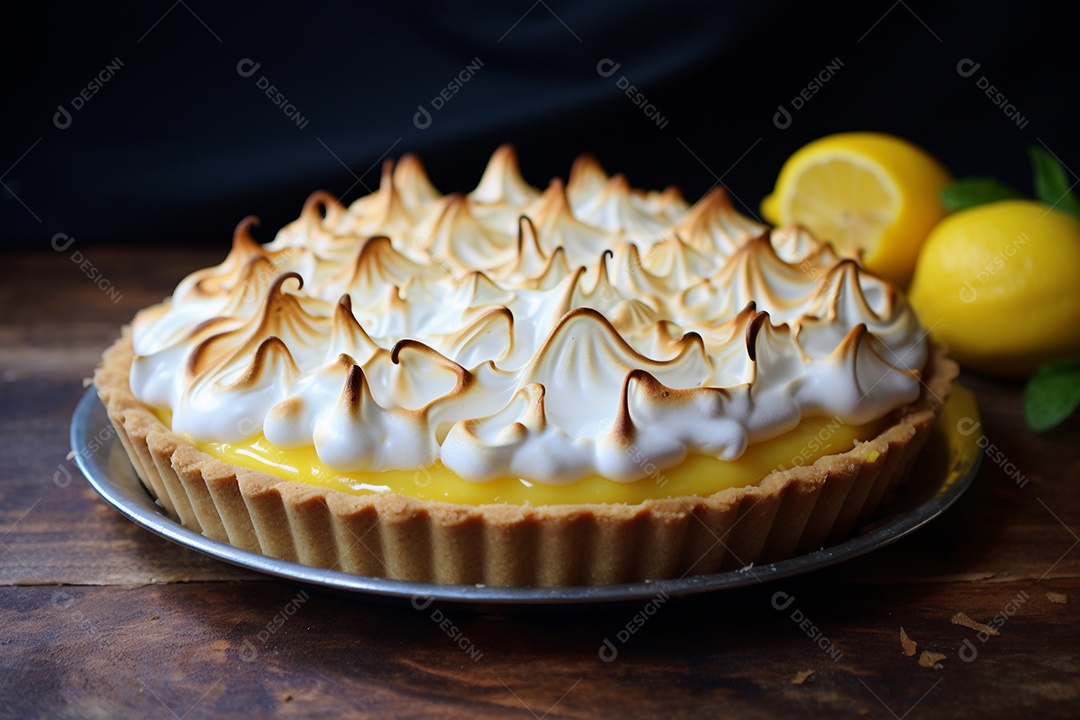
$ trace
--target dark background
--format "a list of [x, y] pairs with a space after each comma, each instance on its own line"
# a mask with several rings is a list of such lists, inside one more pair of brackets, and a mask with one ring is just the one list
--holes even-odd
[[[418, 152], [443, 192], [474, 188], [490, 152], [504, 140], [517, 144], [526, 178], [538, 186], [567, 173], [576, 154], [594, 152], [610, 172], [624, 172], [636, 186], [655, 188], [677, 183], [693, 201], [719, 179], [754, 213], [785, 158], [805, 142], [831, 132], [871, 128], [903, 135], [929, 149], [959, 175], [992, 173], [1028, 192], [1030, 184], [1025, 145], [1043, 142], [1071, 168], [1080, 169], [1074, 117], [1080, 74], [1075, 22], [1066, 4], [939, 4], [922, 0], [835, 4], [731, 2], [577, 3], [555, 0], [491, 3], [275, 4], [165, 0], [125, 6], [4, 7], [4, 126], [0, 151], [0, 240], [4, 247], [47, 248], [56, 232], [74, 237], [81, 245], [102, 242], [215, 244], [225, 250], [235, 223], [249, 213], [263, 218], [260, 241], [297, 215], [308, 193], [322, 187], [350, 201], [377, 187], [379, 159]], [[835, 58], [841, 69], [779, 130], [772, 117]], [[60, 130], [53, 117], [117, 57], [124, 65]], [[308, 122], [301, 130], [255, 85], [261, 75], [273, 83]], [[477, 57], [483, 66], [440, 110], [431, 111], [431, 100]], [[616, 86], [620, 76], [637, 86], [667, 121], [661, 129]], [[1020, 129], [975, 84], [984, 75], [1027, 121]], [[972, 77], [960, 77], [956, 64], [965, 57], [982, 64]], [[431, 126], [421, 130], [412, 121], [421, 103], [432, 113]], [[242, 78], [236, 64], [245, 57], [261, 64], [254, 76]], [[597, 64], [606, 57], [621, 64], [612, 77], [598, 75]]]

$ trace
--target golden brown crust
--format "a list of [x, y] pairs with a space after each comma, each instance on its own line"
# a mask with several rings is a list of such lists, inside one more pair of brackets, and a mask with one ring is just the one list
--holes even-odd
[[934, 346], [919, 400], [895, 413], [895, 421], [875, 438], [847, 452], [822, 458], [811, 465], [773, 472], [758, 485], [721, 491], [707, 498], [693, 496], [650, 500], [636, 505], [614, 504], [539, 506], [495, 505], [473, 506], [416, 500], [394, 494], [353, 496], [229, 465], [205, 454], [170, 429], [132, 395], [128, 379], [133, 354], [130, 328], [125, 326], [121, 338], [106, 351], [93, 381], [124, 446], [146, 488], [184, 525], [211, 538], [272, 557], [369, 576], [442, 583], [505, 586], [599, 585], [711, 573], [792, 557], [841, 540], [866, 522], [904, 481], [950, 391], [959, 368]]

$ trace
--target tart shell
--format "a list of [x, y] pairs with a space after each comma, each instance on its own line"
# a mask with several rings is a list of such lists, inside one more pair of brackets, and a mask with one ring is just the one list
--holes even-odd
[[755, 486], [725, 489], [708, 497], [690, 496], [648, 500], [639, 504], [516, 505], [496, 504], [475, 506], [413, 499], [396, 494], [351, 495], [231, 465], [201, 452], [186, 437], [173, 432], [133, 396], [128, 380], [133, 354], [130, 326], [124, 328], [120, 339], [106, 351], [93, 381], [141, 482], [170, 515], [192, 530], [242, 549], [293, 562], [368, 576], [433, 583], [508, 586], [602, 585], [707, 574], [790, 558], [842, 540], [872, 519], [906, 479], [950, 391], [959, 368], [938, 345], [932, 346], [919, 399], [889, 416], [892, 423], [876, 437], [846, 452], [826, 456], [809, 465], [774, 471]]

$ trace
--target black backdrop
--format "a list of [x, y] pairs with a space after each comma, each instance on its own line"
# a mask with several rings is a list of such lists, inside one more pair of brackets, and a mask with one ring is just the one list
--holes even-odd
[[[278, 4], [165, 0], [121, 6], [4, 7], [4, 119], [1, 159], [0, 239], [5, 247], [47, 247], [56, 232], [93, 242], [227, 244], [236, 221], [249, 213], [262, 217], [261, 241], [297, 214], [307, 193], [322, 187], [350, 201], [377, 186], [379, 158], [417, 152], [442, 191], [472, 189], [490, 152], [504, 140], [518, 145], [525, 177], [538, 186], [566, 173], [576, 154], [590, 150], [610, 172], [623, 171], [637, 187], [681, 186], [692, 201], [719, 179], [754, 213], [786, 156], [813, 137], [841, 130], [874, 129], [901, 134], [927, 147], [958, 174], [995, 174], [1027, 191], [1030, 186], [1024, 145], [1043, 142], [1071, 168], [1080, 171], [1074, 112], [1080, 92], [1076, 23], [1062, 4], [947, 4], [910, 0], [823, 5], [788, 2], [699, 3], [676, 0], [646, 4], [546, 0], [494, 3]], [[271, 99], [262, 89], [271, 83], [281, 95]]]

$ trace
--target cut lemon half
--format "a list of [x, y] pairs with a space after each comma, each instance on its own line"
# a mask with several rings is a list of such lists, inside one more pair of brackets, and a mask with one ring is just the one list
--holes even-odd
[[939, 200], [940, 190], [952, 180], [949, 172], [933, 157], [917, 146], [901, 138], [881, 133], [859, 132], [834, 134], [814, 141], [800, 149], [787, 160], [780, 172], [774, 192], [762, 201], [762, 211], [766, 219], [776, 225], [802, 225], [820, 239], [831, 242], [839, 253], [857, 259], [868, 269], [894, 282], [904, 285], [910, 280], [921, 245], [930, 230], [947, 213]]

